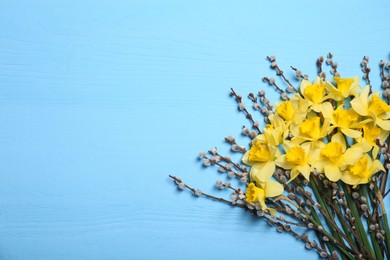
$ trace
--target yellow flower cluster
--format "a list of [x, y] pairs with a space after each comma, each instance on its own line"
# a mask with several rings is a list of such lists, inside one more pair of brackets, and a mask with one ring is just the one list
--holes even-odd
[[265, 198], [282, 195], [283, 187], [280, 183], [269, 180], [278, 167], [291, 172], [289, 182], [301, 175], [308, 180], [314, 170], [324, 174], [329, 180], [335, 182], [340, 180], [347, 184], [355, 186], [368, 183], [372, 174], [385, 169], [379, 159], [379, 148], [376, 142], [377, 137], [383, 143], [389, 135], [390, 127], [390, 106], [381, 99], [379, 92], [370, 94], [370, 86], [360, 87], [360, 81], [358, 77], [346, 78], [334, 77], [334, 84], [317, 77], [313, 83], [307, 80], [301, 82], [299, 93], [295, 93], [287, 100], [277, 105], [275, 113], [269, 116], [270, 123], [265, 127], [263, 132], [252, 140], [252, 146], [243, 156], [242, 161], [251, 167], [250, 174], [251, 182], [247, 190], [247, 201], [259, 203], [265, 209]]

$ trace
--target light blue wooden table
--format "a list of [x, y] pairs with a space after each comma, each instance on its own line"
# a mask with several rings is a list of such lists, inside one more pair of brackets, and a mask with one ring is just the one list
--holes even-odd
[[[278, 234], [261, 221], [256, 221], [241, 210], [179, 192], [168, 178], [168, 173], [180, 176], [189, 184], [224, 197], [230, 194], [214, 189], [213, 182], [224, 177], [213, 170], [203, 169], [196, 159], [198, 152], [216, 146], [228, 154], [229, 147], [222, 142], [226, 135], [240, 136], [241, 126], [248, 123], [236, 110], [234, 101], [227, 95], [231, 86], [243, 94], [266, 87], [261, 81], [262, 76], [272, 74], [265, 59], [266, 55], [275, 54], [289, 77], [294, 74], [287, 67], [294, 64], [313, 76], [315, 72], [314, 59], [332, 50], [346, 77], [360, 73], [359, 63], [364, 54], [371, 56], [374, 73], [378, 74], [376, 61], [389, 58], [389, 25], [390, 1], [293, 1], [261, 3], [266, 1], [242, 1], [237, 3], [222, 1], [37, 1], [0, 1], [0, 259], [262, 259], [308, 259], [317, 257], [315, 253], [303, 249], [303, 245], [288, 235]], [[379, 83], [378, 77], [373, 76], [374, 85]], [[240, 137], [244, 145], [249, 141]]]

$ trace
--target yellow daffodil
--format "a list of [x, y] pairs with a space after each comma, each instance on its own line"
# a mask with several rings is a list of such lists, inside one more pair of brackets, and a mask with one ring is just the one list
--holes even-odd
[[293, 123], [298, 124], [300, 123], [305, 119], [309, 105], [308, 101], [304, 99], [298, 94], [294, 94], [291, 98], [290, 100], [285, 101], [278, 105], [275, 112], [287, 122], [287, 124]]
[[342, 133], [339, 132], [332, 136], [331, 142], [328, 143], [321, 149], [319, 159], [314, 163], [314, 167], [321, 173], [324, 173], [329, 180], [335, 182], [339, 180], [342, 176], [342, 171], [344, 171], [348, 165], [352, 165], [362, 156], [363, 152], [362, 148], [357, 145], [355, 145], [347, 149], [346, 141]]
[[264, 182], [259, 184], [260, 187], [257, 187], [253, 182], [249, 183], [249, 184], [246, 191], [246, 201], [252, 203], [257, 203], [261, 205], [262, 210], [268, 209], [265, 203], [265, 199], [278, 196], [282, 194], [284, 189], [283, 188], [282, 184], [272, 180], [268, 180]]
[[385, 171], [384, 167], [379, 160], [374, 160], [367, 154], [365, 154], [360, 158], [352, 165], [350, 165], [342, 175], [341, 180], [346, 183], [350, 185], [356, 186], [360, 184], [365, 184], [369, 182], [372, 175], [379, 171]]
[[305, 143], [301, 145], [297, 145], [291, 142], [285, 142], [284, 148], [286, 152], [286, 154], [280, 156], [275, 160], [276, 165], [282, 168], [287, 170], [291, 170], [291, 173], [289, 182], [296, 178], [300, 173], [309, 181], [310, 174], [313, 169], [311, 166], [312, 163], [318, 160], [320, 148], [312, 149], [310, 143]]
[[361, 146], [364, 152], [369, 152], [372, 148], [372, 154], [373, 158], [376, 158], [378, 154], [379, 150], [379, 147], [376, 142], [377, 137], [381, 143], [384, 143], [387, 138], [389, 135], [389, 131], [384, 130], [378, 127], [376, 127], [372, 122], [362, 126], [362, 128], [363, 136], [359, 138], [356, 139], [357, 143]]
[[300, 89], [301, 93], [305, 100], [307, 100], [311, 109], [316, 112], [320, 112], [322, 109], [322, 105], [323, 101], [327, 99], [326, 94], [326, 90], [325, 83], [321, 78], [317, 77], [313, 83], [313, 85], [310, 81], [306, 80], [302, 80], [302, 81], [300, 85]]
[[355, 129], [361, 127], [362, 123], [358, 121], [360, 117], [353, 109], [343, 109], [343, 105], [339, 105], [334, 111], [332, 104], [326, 101], [323, 105], [323, 109], [322, 113], [324, 118], [328, 118], [330, 120], [331, 126], [328, 127], [328, 133], [332, 132], [336, 127], [345, 135], [353, 138], [357, 138], [361, 136], [361, 131]]
[[351, 102], [351, 106], [356, 112], [362, 116], [369, 117], [376, 125], [385, 130], [390, 131], [390, 106], [385, 103], [379, 96], [379, 92], [369, 95], [370, 88], [367, 85], [363, 90], [360, 95], [355, 97]]
[[336, 101], [340, 101], [345, 99], [349, 97], [350, 96], [356, 96], [360, 90], [360, 78], [357, 76], [350, 78], [341, 78], [337, 76], [333, 78], [336, 83], [337, 87], [327, 81], [326, 84], [326, 88], [328, 91], [328, 97]]
[[321, 140], [326, 136], [327, 130], [329, 126], [329, 120], [325, 120], [322, 126], [320, 122], [321, 118], [318, 116], [312, 116], [304, 121], [300, 124], [291, 125], [290, 129], [293, 136], [292, 141], [299, 143], [303, 142], [308, 141], [315, 147], [321, 146], [323, 143]]
[[277, 146], [282, 143], [283, 143], [283, 141], [288, 135], [289, 130], [288, 127], [283, 119], [277, 114], [272, 114], [267, 118], [270, 120], [271, 124], [266, 125], [266, 126], [264, 130], [264, 135], [268, 136], [266, 137], [272, 145]]
[[279, 155], [279, 151], [277, 147], [269, 144], [268, 140], [266, 140], [266, 136], [263, 134], [258, 136], [252, 141], [252, 145], [249, 151], [246, 152], [242, 158], [243, 163], [251, 166], [250, 175], [252, 180], [254, 180], [257, 182], [264, 182], [270, 178], [273, 174], [275, 170], [275, 166], [274, 159]]

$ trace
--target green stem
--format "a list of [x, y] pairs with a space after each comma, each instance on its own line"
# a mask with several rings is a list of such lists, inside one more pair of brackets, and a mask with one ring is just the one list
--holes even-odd
[[[318, 183], [313, 179], [315, 178], [311, 178], [310, 181], [311, 187], [313, 191], [315, 194], [316, 198], [321, 206], [325, 211], [325, 213], [327, 216], [324, 215], [325, 219], [331, 219], [333, 218], [331, 214], [327, 204], [326, 204], [318, 190]], [[338, 240], [339, 241], [343, 241], [343, 240], [340, 234], [334, 230], [334, 229], [331, 222], [330, 224], [327, 220], [327, 224], [329, 228], [332, 233]]]
[[[376, 259], [381, 260], [383, 260], [383, 256], [382, 251], [379, 244], [374, 232], [369, 232], [370, 234], [371, 241], [375, 251]], [[366, 185], [361, 185], [360, 189], [359, 190], [361, 195], [365, 196], [367, 199], [368, 194], [367, 193]], [[370, 222], [370, 217], [366, 218], [367, 226], [369, 227], [371, 223]], [[371, 193], [370, 195], [369, 193], [370, 199], [370, 200], [373, 204], [374, 201], [374, 198]], [[368, 212], [372, 211], [370, 209], [370, 206], [367, 202]]]
[[[344, 239], [349, 242], [350, 245], [353, 250], [357, 254], [359, 253], [353, 242], [352, 238], [350, 236], [349, 232], [344, 232], [346, 233], [336, 231], [336, 227], [338, 230], [337, 224], [333, 221], [332, 220], [333, 218], [330, 212], [330, 210], [327, 204], [323, 199], [323, 198], [319, 192], [318, 189], [319, 184], [313, 179], [315, 178], [311, 178], [310, 181], [311, 187], [315, 195], [317, 200], [323, 209], [324, 209], [322, 213], [320, 209], [320, 211], [323, 215], [330, 230], [332, 234], [340, 243], [344, 243]], [[349, 235], [345, 238], [345, 234]]]
[[335, 202], [335, 203], [331, 205], [334, 209], [343, 229], [344, 232], [347, 237], [348, 237], [349, 241], [354, 241], [351, 235], [350, 236], [351, 231], [350, 228], [346, 222], [344, 217], [342, 215], [340, 206]]
[[387, 215], [383, 201], [382, 193], [379, 191], [377, 191], [377, 196], [381, 207], [382, 213], [382, 218], [384, 226], [385, 234], [385, 240], [386, 254], [389, 254], [390, 246], [390, 232], [388, 220]]
[[[350, 240], [349, 240], [352, 244], [354, 240], [355, 241], [359, 247], [366, 251], [363, 244], [362, 243], [359, 239], [359, 238], [356, 232], [350, 227], [346, 221], [338, 204], [334, 203], [336, 204], [329, 204], [334, 210], [336, 213], [340, 222], [343, 227], [345, 233], [349, 235]], [[348, 234], [351, 233], [353, 234], [354, 239]], [[349, 231], [346, 231], [347, 230]]]
[[[352, 260], [357, 259], [350, 253], [353, 253], [352, 250], [347, 247], [340, 241], [336, 239], [333, 235], [329, 233], [324, 229], [321, 232], [332, 240], [335, 245], [337, 246], [340, 251], [340, 253], [344, 254], [347, 259], [351, 259]], [[305, 210], [300, 207], [298, 209], [305, 215], [307, 216], [310, 221], [318, 227], [318, 226], [322, 226], [321, 222], [318, 222], [311, 217]], [[345, 259], [344, 256], [343, 259]]]
[[[321, 225], [322, 225], [321, 221], [317, 213], [313, 207], [312, 208], [311, 215], [312, 215], [315, 221]], [[329, 241], [325, 241], [325, 244], [328, 249], [330, 253], [334, 251], [335, 249], [333, 245]], [[316, 233], [320, 236], [321, 234], [318, 232]]]
[[356, 206], [356, 202], [354, 200], [351, 196], [351, 189], [348, 185], [344, 185], [345, 191], [345, 196], [347, 199], [348, 206], [350, 207], [351, 213], [355, 220], [355, 225], [357, 233], [360, 239], [363, 243], [367, 252], [366, 253], [368, 258], [371, 259], [375, 259], [375, 254], [368, 239], [368, 237], [363, 225], [362, 222], [360, 215]]
[[385, 239], [386, 253], [389, 254], [390, 246], [390, 231], [388, 222], [387, 215], [388, 214], [384, 213], [382, 218], [383, 218], [384, 225], [385, 229]]

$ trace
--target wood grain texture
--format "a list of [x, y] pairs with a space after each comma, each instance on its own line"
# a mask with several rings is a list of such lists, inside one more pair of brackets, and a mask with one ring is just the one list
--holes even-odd
[[[346, 76], [360, 73], [358, 65], [363, 55], [370, 55], [373, 62], [389, 58], [389, 25], [387, 19], [390, 9], [390, 1], [329, 1], [325, 2], [295, 1], [290, 3], [250, 1], [231, 3], [224, 1], [85, 1], [1, 1], [0, 9], [0, 259], [233, 259], [237, 258], [282, 259], [316, 259], [316, 253], [305, 251], [301, 243], [286, 235], [282, 235], [239, 210], [177, 191], [166, 175], [173, 174], [183, 177], [187, 182], [204, 190], [228, 197], [229, 193], [216, 191], [212, 184], [222, 176], [212, 170], [204, 170], [196, 159], [198, 152], [216, 146], [228, 153], [228, 148], [222, 141], [228, 134], [239, 136], [242, 125], [247, 123], [244, 117], [236, 111], [234, 102], [227, 95], [231, 86], [243, 94], [263, 88], [261, 77], [270, 73], [265, 55], [276, 54], [289, 77], [288, 65], [294, 65], [311, 74], [315, 73], [314, 60], [331, 50]], [[372, 80], [378, 85], [378, 77]], [[249, 141], [241, 137], [243, 144]]]

